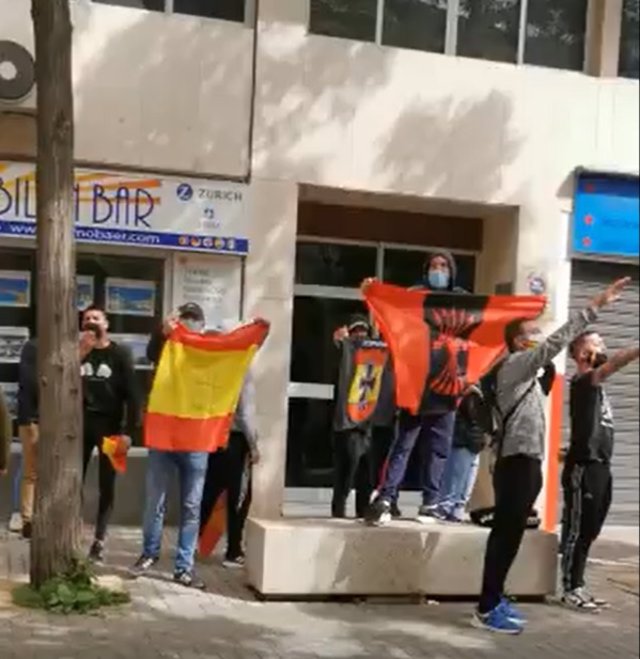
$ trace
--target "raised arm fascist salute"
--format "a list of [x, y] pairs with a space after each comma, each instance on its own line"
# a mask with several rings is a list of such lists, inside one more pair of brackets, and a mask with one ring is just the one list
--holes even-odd
[[523, 631], [524, 619], [504, 596], [505, 581], [520, 547], [529, 514], [542, 488], [542, 464], [546, 433], [546, 424], [544, 396], [537, 372], [553, 359], [596, 320], [599, 310], [617, 300], [630, 279], [620, 279], [595, 297], [585, 309], [574, 314], [567, 323], [545, 339], [536, 321], [515, 321], [506, 327], [505, 340], [510, 353], [497, 372], [497, 404], [503, 415], [509, 417], [499, 449], [494, 474], [495, 516], [486, 551], [481, 597], [473, 620], [474, 626], [505, 634], [517, 634]]

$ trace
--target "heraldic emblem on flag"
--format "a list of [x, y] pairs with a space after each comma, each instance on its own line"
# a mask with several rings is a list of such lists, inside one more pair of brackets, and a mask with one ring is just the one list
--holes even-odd
[[416, 414], [427, 411], [432, 401], [445, 402], [455, 405], [468, 386], [479, 381], [501, 357], [505, 350], [504, 333], [507, 324], [518, 319], [534, 319], [543, 312], [546, 302], [544, 296], [483, 296], [413, 290], [369, 280], [364, 283], [362, 288], [365, 300], [390, 349], [395, 373], [397, 406]]
[[353, 353], [353, 377], [349, 389], [346, 410], [349, 418], [355, 425], [367, 422], [375, 411], [380, 394], [382, 383], [382, 379], [388, 356], [388, 350], [386, 344], [378, 341], [365, 341], [355, 346]]
[[266, 321], [258, 320], [242, 326], [227, 334], [196, 334], [180, 325], [172, 332], [165, 345], [159, 362], [150, 396], [144, 427], [145, 446], [167, 451], [198, 451], [211, 452], [226, 447], [231, 426], [247, 371], [255, 354], [268, 335], [269, 325]]

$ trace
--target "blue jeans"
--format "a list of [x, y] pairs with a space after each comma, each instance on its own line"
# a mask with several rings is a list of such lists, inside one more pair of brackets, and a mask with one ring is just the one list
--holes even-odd
[[11, 509], [12, 513], [19, 513], [21, 510], [21, 492], [22, 470], [22, 455], [20, 452], [16, 457], [15, 464], [15, 471], [12, 478], [12, 507]]
[[443, 472], [450, 450], [456, 416], [455, 412], [420, 416], [413, 416], [403, 411], [400, 417], [397, 429], [397, 435], [390, 450], [386, 473], [379, 497], [390, 502], [396, 501], [399, 489], [404, 479], [408, 461], [417, 441], [423, 450], [422, 473], [423, 505], [434, 507], [438, 501]]
[[170, 478], [175, 467], [178, 471], [180, 490], [180, 522], [175, 567], [176, 571], [192, 572], [199, 533], [200, 509], [208, 461], [208, 452], [175, 452], [159, 451], [151, 449], [148, 456], [146, 491], [146, 503], [143, 528], [143, 556], [156, 558], [160, 556], [164, 516], [166, 508], [166, 494]]
[[471, 496], [478, 472], [480, 459], [479, 454], [475, 454], [465, 448], [458, 448], [454, 447], [451, 452], [447, 461], [443, 478], [442, 489], [438, 506], [440, 512], [449, 517], [462, 521], [464, 517], [465, 508]]

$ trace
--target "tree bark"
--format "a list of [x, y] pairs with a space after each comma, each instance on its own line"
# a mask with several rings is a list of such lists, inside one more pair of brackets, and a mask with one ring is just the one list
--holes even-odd
[[37, 316], [40, 433], [37, 462], [37, 484], [31, 548], [31, 582], [36, 588], [49, 578], [64, 571], [78, 552], [80, 540], [81, 460], [81, 392], [75, 283], [76, 258], [74, 232], [73, 179], [73, 112], [71, 32], [69, 0], [32, 0], [32, 14], [34, 27], [37, 94], [37, 269], [38, 273]]

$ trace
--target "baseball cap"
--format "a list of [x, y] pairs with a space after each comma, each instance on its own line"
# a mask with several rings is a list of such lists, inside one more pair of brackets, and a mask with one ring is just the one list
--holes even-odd
[[362, 329], [368, 332], [370, 331], [370, 325], [369, 320], [364, 316], [359, 314], [355, 314], [350, 317], [349, 322], [347, 326], [349, 333], [358, 329]]
[[191, 302], [187, 302], [178, 308], [178, 313], [180, 318], [190, 318], [196, 321], [205, 322], [205, 317], [203, 309], [197, 303]]

